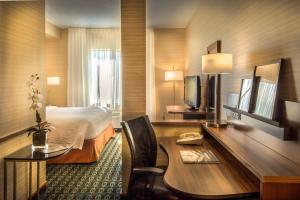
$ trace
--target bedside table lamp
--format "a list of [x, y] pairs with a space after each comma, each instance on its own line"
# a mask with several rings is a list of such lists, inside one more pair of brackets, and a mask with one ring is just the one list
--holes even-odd
[[174, 71], [174, 67], [173, 65], [173, 70], [171, 71], [165, 71], [165, 81], [173, 81], [173, 103], [175, 106], [175, 81], [182, 81], [183, 79], [183, 71], [175, 70]]
[[232, 71], [232, 54], [218, 53], [215, 54], [211, 54], [203, 55], [202, 58], [202, 73], [205, 74], [215, 74], [216, 76], [217, 81], [215, 95], [216, 93], [215, 110], [215, 117], [214, 122], [206, 124], [218, 127], [225, 125], [228, 123], [221, 121], [221, 74], [230, 74]]

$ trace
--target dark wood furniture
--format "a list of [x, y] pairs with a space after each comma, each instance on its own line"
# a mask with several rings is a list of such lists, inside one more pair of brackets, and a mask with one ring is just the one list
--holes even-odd
[[[215, 128], [202, 125], [205, 138], [204, 147], [176, 145], [176, 138], [161, 138], [160, 143], [161, 147], [166, 150], [169, 160], [169, 165], [164, 177], [164, 181], [169, 189], [184, 197], [193, 198], [209, 198], [213, 199], [220, 198], [232, 198], [260, 194], [260, 200], [295, 200], [300, 199], [300, 165], [267, 146], [262, 143], [253, 136], [257, 134], [262, 134], [263, 132], [254, 128], [248, 127], [244, 129], [240, 129], [229, 126], [225, 128]], [[182, 149], [196, 149], [198, 148], [208, 148], [212, 150], [221, 161], [221, 164], [183, 164], [180, 157], [179, 152]], [[179, 173], [181, 178], [177, 177]]]
[[253, 113], [251, 113], [241, 110], [237, 108], [226, 105], [223, 105], [223, 108], [227, 109], [231, 111], [240, 115], [242, 121], [245, 121], [253, 126], [258, 127], [260, 126], [260, 123], [264, 128], [271, 127], [272, 127], [272, 131], [268, 131], [269, 134], [276, 137], [281, 139], [282, 140], [293, 140], [293, 137], [289, 126], [286, 125], [270, 119], [262, 117]]
[[248, 116], [255, 119], [274, 126], [280, 127], [280, 123], [278, 121], [274, 121], [274, 120], [262, 117], [253, 113], [251, 113], [241, 110], [237, 108], [226, 105], [223, 105], [223, 108], [231, 110], [233, 112]]
[[69, 148], [51, 153], [46, 154], [42, 152], [38, 151], [33, 151], [31, 145], [24, 147], [9, 155], [5, 157], [4, 158], [4, 200], [8, 199], [7, 198], [7, 162], [13, 162], [13, 199], [17, 199], [17, 191], [16, 187], [17, 181], [16, 177], [17, 173], [17, 162], [25, 162], [29, 163], [29, 199], [32, 199], [32, 162], [36, 162], [37, 164], [36, 171], [37, 169], [37, 174], [36, 178], [37, 182], [37, 186], [36, 199], [39, 199], [40, 184], [39, 183], [40, 166], [40, 162], [43, 161], [60, 156], [69, 152], [72, 148], [72, 146], [69, 147]]
[[187, 107], [188, 106], [180, 105], [169, 105], [171, 106], [166, 106], [167, 113], [172, 114], [181, 114], [183, 115], [183, 119], [187, 120], [188, 119], [194, 119], [192, 120], [199, 119], [207, 119], [208, 117], [212, 118], [213, 116], [213, 112], [206, 111], [205, 109], [200, 108], [197, 110], [192, 110]]
[[205, 132], [215, 139], [216, 141], [257, 177], [260, 181], [260, 195], [262, 200], [269, 199], [275, 200], [278, 199], [285, 200], [300, 199], [300, 165], [292, 161], [261, 143], [257, 140], [249, 136], [255, 133], [248, 134], [247, 132], [253, 132], [257, 131], [256, 129], [244, 130], [239, 130], [232, 127], [223, 128], [217, 129], [219, 128], [205, 127], [204, 125]]
[[200, 127], [204, 122], [205, 124], [205, 120], [160, 120], [156, 121], [152, 121], [151, 124], [155, 126], [161, 126], [159, 125], [168, 126], [198, 126]]
[[[253, 196], [258, 196], [259, 192], [259, 181], [248, 172], [246, 173], [244, 168], [242, 165], [238, 165], [219, 151], [214, 146], [210, 144], [210, 139], [205, 139], [203, 146], [187, 145], [176, 145], [176, 138], [172, 137], [173, 138], [162, 138], [160, 141], [160, 145], [167, 153], [169, 160], [169, 165], [164, 177], [164, 182], [168, 187], [171, 190], [183, 198], [215, 199], [230, 198], [235, 198]], [[179, 152], [181, 150], [198, 150], [201, 149], [211, 149], [220, 161], [220, 163], [214, 164], [184, 164], [181, 159]], [[242, 169], [245, 173], [239, 173]]]

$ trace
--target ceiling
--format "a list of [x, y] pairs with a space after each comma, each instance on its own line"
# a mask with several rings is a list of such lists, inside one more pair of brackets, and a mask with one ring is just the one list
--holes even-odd
[[46, 20], [54, 24], [64, 28], [69, 27], [88, 27], [92, 28], [109, 27], [120, 27], [120, 0], [46, 0]]
[[200, 0], [148, 0], [147, 9], [148, 13], [147, 14], [147, 23], [148, 23], [150, 27], [171, 28], [185, 28], [195, 13], [200, 3]]
[[[64, 28], [69, 27], [87, 27], [91, 28], [120, 27], [120, 12], [121, 0], [46, 0], [46, 20], [56, 25]], [[149, 27], [172, 28], [183, 28], [187, 26], [198, 7], [200, 0], [147, 0], [147, 23]]]

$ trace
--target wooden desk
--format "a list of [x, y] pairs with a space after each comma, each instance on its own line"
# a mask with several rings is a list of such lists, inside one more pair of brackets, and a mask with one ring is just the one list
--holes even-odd
[[206, 119], [208, 116], [209, 114], [209, 117], [213, 117], [213, 112], [208, 112], [201, 108], [200, 108], [197, 110], [190, 110], [187, 106], [179, 105], [169, 105], [171, 106], [166, 106], [167, 113], [172, 114], [181, 114], [183, 115], [183, 119]]
[[215, 141], [224, 148], [257, 177], [260, 181], [260, 195], [262, 200], [296, 200], [300, 199], [300, 166], [294, 162], [285, 157], [254, 139], [248, 136], [249, 133], [259, 131], [255, 128], [248, 130], [239, 130], [233, 127], [221, 128], [216, 128], [203, 126], [206, 133], [215, 139]]
[[[256, 132], [260, 133], [263, 132], [254, 128], [245, 130], [239, 130], [229, 126], [226, 128], [215, 128], [202, 125], [205, 138], [204, 147], [181, 145], [176, 145], [174, 137], [160, 139], [160, 145], [168, 155], [169, 165], [164, 177], [164, 181], [168, 188], [181, 196], [191, 198], [207, 198], [215, 199], [220, 198], [235, 197], [259, 194], [261, 200], [300, 200], [300, 166], [296, 163], [261, 143], [260, 141], [249, 136]], [[196, 149], [198, 148], [207, 148], [212, 150], [221, 161], [221, 164], [183, 164], [178, 151], [185, 149]]]
[[[178, 195], [185, 198], [194, 198], [215, 199], [235, 197], [240, 197], [258, 195], [259, 191], [259, 181], [253, 175], [249, 173], [240, 165], [227, 158], [223, 155], [214, 147], [209, 143], [209, 139], [205, 140], [203, 146], [177, 145], [175, 136], [170, 138], [160, 138], [160, 146], [164, 149], [168, 156], [169, 160], [169, 164], [164, 177], [164, 182], [169, 189]], [[180, 150], [199, 149], [204, 149], [202, 148], [212, 150], [221, 162], [217, 164], [184, 164], [181, 159], [179, 152]]]

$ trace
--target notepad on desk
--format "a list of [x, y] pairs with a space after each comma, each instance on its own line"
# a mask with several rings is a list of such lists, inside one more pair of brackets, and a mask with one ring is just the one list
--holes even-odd
[[217, 163], [221, 162], [219, 160], [211, 150], [181, 150], [180, 153], [181, 158], [184, 164], [185, 163], [191, 163], [189, 164], [196, 163], [201, 163], [206, 164], [213, 163]]

